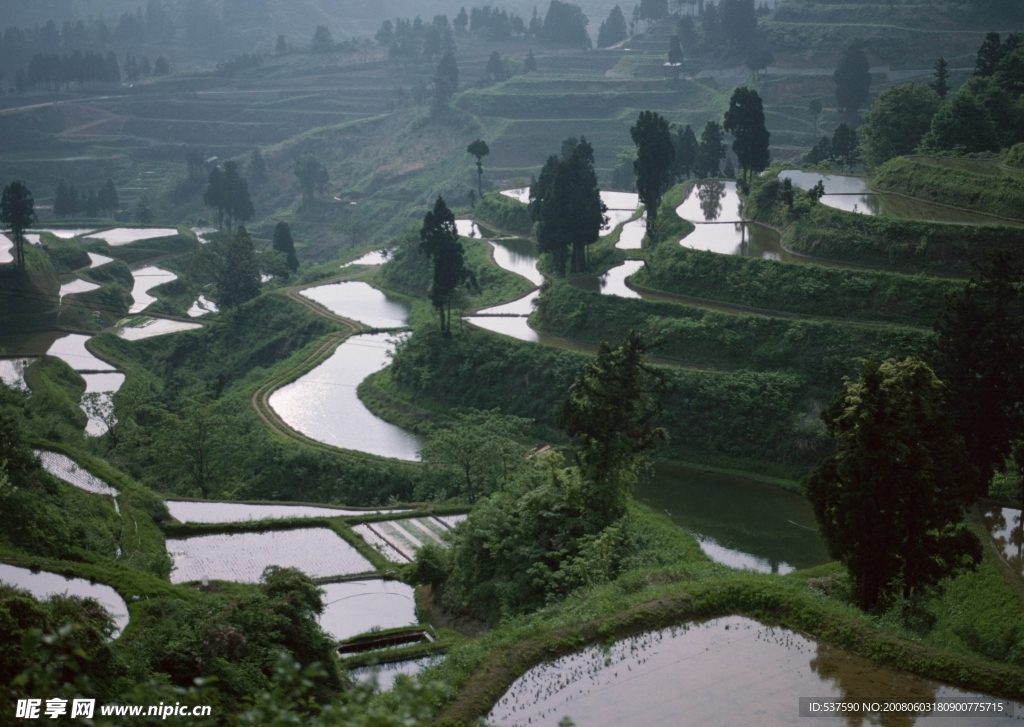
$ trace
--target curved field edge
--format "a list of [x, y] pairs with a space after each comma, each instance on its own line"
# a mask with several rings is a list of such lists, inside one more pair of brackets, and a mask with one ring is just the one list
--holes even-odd
[[477, 717], [484, 717], [518, 677], [540, 663], [573, 653], [591, 645], [609, 643], [636, 634], [723, 616], [738, 615], [801, 632], [884, 665], [965, 689], [1017, 700], [1024, 698], [1024, 670], [941, 650], [880, 631], [867, 622], [867, 618], [844, 613], [807, 590], [800, 592], [792, 585], [832, 566], [826, 566], [812, 571], [802, 571], [800, 579], [745, 575], [688, 585], [679, 591], [634, 604], [621, 612], [575, 625], [539, 628], [512, 645], [501, 644], [500, 637], [482, 640], [499, 642], [484, 645], [486, 652], [470, 656], [463, 647], [449, 654], [468, 675], [457, 685], [458, 693], [442, 710], [433, 724], [472, 723]]

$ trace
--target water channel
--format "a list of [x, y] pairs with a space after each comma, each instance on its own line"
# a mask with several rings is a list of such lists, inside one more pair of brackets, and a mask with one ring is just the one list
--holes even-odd
[[[487, 722], [501, 727], [555, 727], [565, 716], [586, 727], [633, 725], [698, 726], [803, 725], [809, 720], [800, 713], [800, 698], [876, 702], [897, 701], [934, 705], [937, 700], [986, 700], [990, 698], [886, 668], [847, 651], [819, 643], [782, 627], [770, 627], [743, 617], [731, 616], [626, 638], [607, 648], [597, 646], [535, 667], [516, 680], [487, 717]], [[1003, 724], [1007, 718], [895, 714], [859, 715], [850, 718], [817, 716], [810, 723], [844, 725], [880, 724], [889, 727]]]

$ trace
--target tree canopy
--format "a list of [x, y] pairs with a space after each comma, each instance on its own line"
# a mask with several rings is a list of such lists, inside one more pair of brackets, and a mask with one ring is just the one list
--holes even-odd
[[255, 212], [246, 180], [242, 176], [236, 161], [227, 161], [222, 172], [219, 167], [215, 167], [210, 171], [207, 188], [203, 196], [205, 205], [218, 209], [218, 226], [223, 226], [226, 217], [229, 231], [235, 223], [242, 225], [254, 216]]
[[865, 122], [859, 130], [865, 152], [865, 162], [870, 167], [876, 167], [895, 157], [910, 154], [916, 150], [925, 134], [929, 131], [932, 119], [941, 104], [940, 96], [932, 89], [921, 83], [910, 83], [886, 89], [878, 96], [865, 116]]
[[607, 19], [602, 22], [599, 28], [597, 42], [597, 48], [606, 48], [614, 45], [626, 39], [627, 35], [627, 28], [625, 18], [619, 5], [615, 5], [609, 13]]
[[314, 200], [317, 192], [323, 194], [330, 179], [326, 166], [310, 152], [305, 152], [297, 159], [294, 171], [295, 176], [299, 179], [304, 201]]
[[833, 77], [836, 88], [837, 105], [840, 112], [851, 115], [855, 114], [859, 108], [863, 106], [869, 96], [871, 81], [870, 69], [868, 61], [860, 44], [854, 42], [844, 50]]
[[734, 91], [724, 119], [724, 129], [734, 135], [734, 141], [732, 147], [748, 180], [751, 172], [758, 173], [766, 169], [770, 161], [770, 153], [769, 149], [770, 135], [766, 127], [762, 100], [756, 91], [742, 86]]
[[558, 0], [551, 0], [548, 10], [543, 23], [543, 37], [551, 42], [572, 47], [585, 48], [590, 48], [591, 41], [586, 29], [589, 20], [578, 5]]
[[647, 231], [651, 240], [657, 239], [654, 234], [661, 197], [671, 184], [671, 175], [675, 158], [675, 150], [668, 122], [654, 111], [642, 111], [639, 116], [635, 125], [630, 128], [630, 135], [637, 149], [637, 158], [633, 164], [636, 177], [636, 186], [641, 203], [645, 205], [647, 213]]
[[694, 168], [698, 147], [698, 142], [691, 126], [688, 124], [684, 127], [676, 127], [672, 138], [675, 152], [673, 167], [673, 174], [676, 182], [689, 178]]
[[723, 128], [717, 121], [711, 120], [706, 123], [702, 132], [694, 164], [694, 175], [701, 179], [718, 175], [720, 165], [726, 154]]
[[273, 249], [285, 256], [287, 268], [292, 272], [297, 272], [299, 265], [290, 228], [287, 222], [278, 222], [275, 228], [272, 245]]
[[236, 231], [207, 246], [215, 254], [214, 269], [217, 291], [217, 304], [223, 308], [231, 308], [236, 307], [258, 296], [261, 288], [261, 276], [252, 239], [245, 227], [239, 226]]
[[467, 152], [475, 157], [477, 161], [478, 181], [478, 192], [481, 200], [483, 196], [482, 189], [482, 173], [483, 175], [482, 161], [483, 157], [489, 155], [489, 148], [486, 142], [481, 139], [477, 139], [471, 142], [467, 148]]
[[11, 229], [15, 250], [15, 262], [20, 268], [25, 268], [24, 243], [24, 230], [31, 226], [36, 220], [33, 197], [25, 183], [19, 180], [14, 180], [4, 188], [0, 202], [0, 221]]
[[454, 54], [449, 51], [444, 54], [440, 60], [434, 75], [434, 99], [437, 106], [445, 104], [451, 99], [458, 90], [459, 78], [457, 63]]
[[585, 137], [563, 140], [561, 156], [551, 155], [530, 190], [530, 215], [537, 223], [537, 238], [541, 252], [551, 255], [553, 267], [560, 276], [565, 276], [567, 264], [571, 263], [571, 272], [578, 273], [587, 270], [587, 248], [597, 241], [605, 221], [605, 206], [601, 200], [594, 165], [593, 149]]
[[863, 609], [870, 609], [894, 596], [910, 597], [915, 589], [931, 586], [960, 570], [973, 568], [981, 559], [981, 544], [962, 522], [968, 497], [963, 440], [954, 433], [945, 409], [946, 387], [923, 361], [911, 358], [883, 362], [865, 361], [857, 381], [851, 381], [821, 414], [829, 433], [835, 440], [836, 452], [822, 460], [804, 483], [830, 554], [845, 565], [857, 587], [856, 599]]
[[433, 306], [439, 315], [441, 330], [446, 334], [450, 333], [452, 304], [459, 286], [475, 283], [472, 273], [466, 267], [464, 261], [464, 250], [458, 236], [454, 216], [447, 206], [442, 197], [439, 196], [432, 211], [427, 212], [420, 233], [420, 253], [428, 256], [433, 268], [433, 274], [430, 295]]

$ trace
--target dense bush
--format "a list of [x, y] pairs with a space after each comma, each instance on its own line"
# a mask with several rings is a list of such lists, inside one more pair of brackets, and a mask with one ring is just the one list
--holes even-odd
[[502, 230], [524, 235], [529, 234], [532, 226], [532, 221], [528, 206], [498, 192], [493, 192], [485, 195], [477, 207], [474, 215], [479, 221], [490, 224]]

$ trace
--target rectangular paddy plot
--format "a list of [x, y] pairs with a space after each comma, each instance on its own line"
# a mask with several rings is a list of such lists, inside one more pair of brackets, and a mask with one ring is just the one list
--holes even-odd
[[207, 535], [181, 539], [167, 539], [166, 546], [174, 564], [170, 579], [172, 583], [183, 583], [205, 579], [252, 583], [258, 583], [265, 568], [272, 565], [296, 568], [313, 578], [320, 578], [372, 572], [374, 567], [350, 545], [328, 528], [304, 529], [247, 533]]
[[401, 563], [412, 562], [418, 549], [428, 543], [433, 543], [447, 547], [446, 543], [441, 537], [458, 523], [465, 519], [465, 515], [447, 516], [404, 519], [362, 524], [356, 526], [352, 529], [390, 561]]

